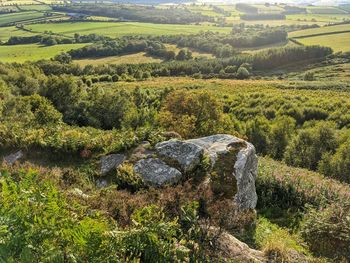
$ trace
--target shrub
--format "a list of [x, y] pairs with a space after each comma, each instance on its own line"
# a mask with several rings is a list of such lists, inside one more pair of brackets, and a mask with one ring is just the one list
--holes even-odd
[[305, 240], [310, 244], [310, 248], [322, 256], [326, 256], [332, 258], [338, 257], [338, 259], [342, 258], [350, 259], [350, 201], [346, 202], [334, 202], [328, 207], [319, 209], [315, 208], [310, 208], [304, 219], [301, 229], [301, 233]]
[[134, 172], [133, 165], [129, 163], [125, 162], [123, 164], [118, 167], [116, 174], [116, 181], [117, 185], [123, 188], [126, 188], [132, 191], [136, 191], [145, 185], [144, 184], [142, 178], [137, 174]]
[[160, 123], [165, 129], [177, 132], [184, 138], [194, 137], [213, 134], [221, 128], [223, 124], [223, 111], [221, 103], [212, 94], [205, 92], [192, 92], [180, 90], [170, 93], [167, 97], [164, 105], [160, 113], [159, 118]]
[[300, 130], [297, 136], [294, 137], [291, 142], [286, 149], [284, 158], [287, 164], [300, 167], [316, 170], [318, 165], [322, 158], [324, 154], [330, 152], [334, 152], [337, 146], [335, 134], [335, 129], [333, 123], [321, 122], [314, 126], [315, 127], [310, 127]]

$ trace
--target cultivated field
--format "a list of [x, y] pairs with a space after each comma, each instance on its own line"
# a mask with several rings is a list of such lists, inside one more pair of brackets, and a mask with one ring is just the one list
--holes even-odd
[[337, 23], [342, 22], [346, 20], [350, 20], [350, 14], [296, 14], [292, 15], [287, 15], [287, 20], [299, 22], [307, 22], [310, 24], [317, 24], [322, 25], [328, 23]]
[[19, 12], [7, 14], [1, 14], [0, 17], [0, 26], [2, 25], [6, 25], [6, 24], [19, 22], [32, 19], [41, 18], [45, 16], [44, 13], [33, 11], [29, 11], [27, 12]]
[[343, 24], [345, 25], [329, 26], [325, 27], [308, 29], [304, 30], [296, 31], [289, 33], [289, 37], [300, 37], [311, 36], [321, 34], [333, 34], [335, 33], [349, 31], [350, 33], [350, 24]]
[[341, 14], [348, 13], [348, 12], [342, 9], [336, 7], [328, 6], [330, 7], [324, 6], [311, 6], [307, 7], [307, 13], [318, 14]]
[[72, 36], [76, 33], [83, 35], [91, 34], [93, 33], [106, 36], [113, 37], [113, 38], [128, 35], [162, 35], [185, 34], [197, 33], [201, 31], [231, 32], [231, 27], [218, 27], [210, 25], [186, 25], [164, 24], [141, 23], [137, 22], [66, 22], [68, 23], [46, 24], [35, 24], [26, 26], [26, 29], [32, 30], [34, 32], [42, 33], [46, 31], [52, 31], [53, 33], [60, 34], [67, 36]]
[[66, 52], [72, 49], [79, 48], [87, 44], [69, 44], [50, 46], [49, 47], [36, 44], [29, 44], [27, 45], [4, 46], [0, 46], [0, 62], [16, 62], [20, 63], [28, 61], [36, 61], [42, 59], [49, 59], [62, 52]]
[[299, 42], [305, 45], [318, 45], [331, 47], [334, 51], [341, 51], [345, 52], [350, 51], [350, 32], [348, 33], [341, 33], [333, 35], [325, 35], [310, 37], [302, 38], [298, 39]]

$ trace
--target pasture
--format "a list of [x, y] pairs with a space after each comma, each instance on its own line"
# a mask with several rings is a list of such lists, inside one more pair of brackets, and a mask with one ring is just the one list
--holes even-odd
[[0, 41], [6, 42], [11, 36], [30, 36], [34, 35], [34, 34], [30, 32], [24, 31], [15, 27], [16, 26], [12, 26], [10, 27], [1, 27], [0, 30]]
[[320, 24], [318, 25], [329, 23], [337, 23], [342, 22], [346, 20], [350, 20], [350, 14], [294, 14], [292, 15], [287, 15], [287, 19], [293, 21], [305, 22], [309, 22], [309, 24]]
[[25, 45], [3, 46], [0, 46], [0, 62], [15, 62], [22, 63], [28, 61], [36, 61], [42, 59], [47, 59], [52, 58], [58, 54], [69, 51], [69, 50], [79, 48], [84, 46], [88, 44], [69, 44], [50, 46], [44, 46], [37, 44], [29, 44]]
[[350, 32], [348, 33], [341, 33], [333, 35], [324, 35], [311, 37], [301, 38], [297, 39], [299, 42], [305, 45], [318, 45], [330, 47], [336, 52], [341, 51], [346, 52], [350, 51]]
[[20, 22], [22, 21], [40, 18], [44, 17], [44, 13], [33, 11], [27, 11], [25, 12], [19, 12], [7, 14], [4, 14], [0, 15], [0, 26], [2, 25], [6, 25], [12, 23]]
[[48, 5], [40, 4], [38, 5], [22, 5], [18, 7], [22, 10], [30, 11], [29, 10], [45, 11], [49, 11], [53, 9]]
[[328, 6], [308, 6], [307, 8], [307, 12], [313, 14], [344, 14], [349, 13], [344, 10], [336, 7]]
[[59, 34], [71, 37], [76, 33], [83, 35], [91, 34], [93, 33], [114, 38], [129, 35], [162, 35], [185, 34], [197, 33], [201, 31], [230, 32], [232, 28], [228, 27], [218, 27], [206, 24], [200, 25], [186, 25], [164, 24], [158, 24], [134, 22], [64, 22], [66, 23], [46, 24], [37, 24], [27, 25], [26, 29], [30, 30], [37, 33], [42, 33], [46, 31], [50, 31], [56, 34]]
[[332, 34], [340, 32], [344, 32], [349, 31], [350, 33], [350, 24], [345, 24], [343, 25], [329, 26], [325, 27], [315, 28], [297, 31], [291, 32], [289, 33], [289, 37], [293, 37], [293, 38], [309, 36], [317, 35], [322, 34]]

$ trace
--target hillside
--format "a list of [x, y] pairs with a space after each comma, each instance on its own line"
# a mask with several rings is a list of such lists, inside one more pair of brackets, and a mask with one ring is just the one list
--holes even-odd
[[161, 1], [150, 4], [93, 1], [61, 2], [46, 1], [32, 2], [1, 1], [0, 19], [0, 262], [116, 263], [133, 262], [156, 263], [174, 262], [345, 263], [350, 260], [350, 49], [350, 15], [345, 6], [312, 5], [273, 3], [166, 3]]

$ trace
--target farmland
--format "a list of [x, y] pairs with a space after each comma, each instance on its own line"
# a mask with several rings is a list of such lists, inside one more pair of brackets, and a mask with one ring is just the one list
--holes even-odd
[[1, 27], [0, 32], [0, 41], [4, 41], [4, 42], [8, 40], [10, 36], [30, 36], [34, 34], [26, 31], [24, 31], [13, 26], [10, 27]]
[[308, 6], [307, 9], [308, 13], [317, 14], [347, 14], [348, 12], [340, 8], [336, 7], [329, 6], [331, 7], [323, 6]]
[[337, 51], [349, 52], [350, 50], [350, 32], [348, 33], [341, 33], [334, 35], [325, 35], [310, 37], [303, 38], [299, 38], [298, 41], [299, 42], [305, 45], [319, 45], [331, 47], [334, 51], [339, 52]]
[[36, 61], [42, 59], [49, 59], [62, 52], [66, 52], [72, 49], [78, 48], [87, 45], [85, 44], [69, 44], [50, 46], [49, 47], [36, 44], [29, 44], [27, 45], [5, 46], [0, 46], [0, 61], [5, 62], [16, 62], [21, 63], [27, 61]]
[[19, 12], [15, 13], [5, 14], [0, 15], [0, 26], [12, 23], [39, 18], [43, 18], [45, 15], [45, 14], [38, 12], [33, 11], [29, 11], [27, 12]]
[[[191, 4], [176, 0], [174, 4], [139, 4], [93, 1], [78, 1], [57, 5], [51, 0], [37, 0], [38, 4], [27, 5], [31, 0], [1, 1], [5, 5], [11, 3], [11, 10], [3, 8], [0, 22], [5, 25], [12, 21], [16, 26], [0, 26], [0, 262], [83, 262], [130, 263], [189, 262], [344, 263], [350, 261], [350, 175], [350, 25], [344, 21], [350, 15], [339, 7], [284, 4], [268, 2], [260, 4]], [[331, 22], [345, 22], [341, 24], [326, 26]], [[199, 144], [187, 140], [198, 138]]]
[[301, 37], [317, 35], [322, 34], [331, 34], [343, 32], [348, 31], [350, 31], [350, 26], [349, 24], [345, 24], [343, 25], [329, 26], [325, 27], [309, 29], [298, 31], [291, 32], [289, 35], [291, 37]]
[[26, 29], [39, 33], [42, 33], [46, 31], [50, 31], [57, 34], [68, 36], [72, 36], [78, 32], [81, 34], [93, 34], [91, 33], [112, 37], [112, 38], [129, 35], [155, 35], [188, 34], [197, 33], [201, 31], [229, 32], [232, 28], [228, 27], [216, 27], [212, 25], [183, 25], [161, 24], [130, 22], [121, 22], [117, 23], [109, 22], [66, 22], [68, 23], [48, 24], [35, 24], [26, 26]]

